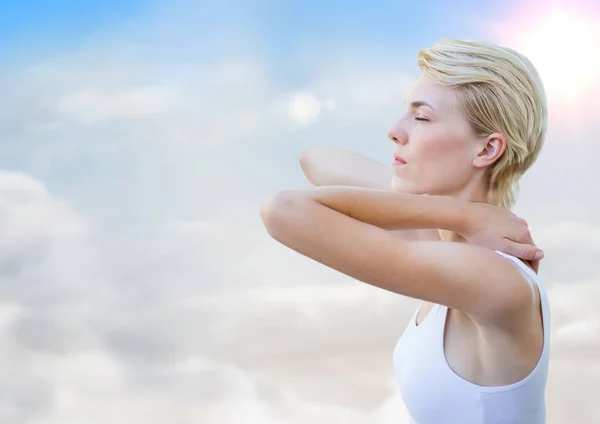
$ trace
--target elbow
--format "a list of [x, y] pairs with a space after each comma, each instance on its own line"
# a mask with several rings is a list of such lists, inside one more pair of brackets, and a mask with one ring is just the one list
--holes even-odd
[[303, 198], [300, 193], [292, 190], [286, 190], [279, 193], [260, 205], [260, 213], [261, 219], [268, 232], [273, 238], [277, 239], [280, 233], [293, 218], [292, 214], [297, 213], [301, 202]]
[[300, 154], [299, 159], [299, 164], [305, 175], [308, 178], [310, 172], [310, 168], [311, 160], [313, 155], [313, 151], [311, 150], [305, 150]]
[[276, 207], [275, 204], [275, 197], [274, 197], [262, 203], [260, 209], [260, 216], [263, 223], [266, 229], [270, 233], [269, 229], [271, 228], [271, 224], [274, 220]]
[[321, 185], [320, 181], [317, 180], [318, 174], [315, 170], [315, 163], [320, 161], [319, 159], [322, 155], [324, 149], [310, 149], [302, 152], [299, 157], [299, 163], [302, 170], [305, 176], [310, 183], [314, 185]]
[[302, 168], [309, 166], [313, 158], [318, 151], [318, 149], [309, 149], [302, 152], [299, 157], [299, 162]]
[[311, 150], [306, 150], [302, 152], [301, 153], [299, 157], [299, 164], [303, 167], [308, 163]]

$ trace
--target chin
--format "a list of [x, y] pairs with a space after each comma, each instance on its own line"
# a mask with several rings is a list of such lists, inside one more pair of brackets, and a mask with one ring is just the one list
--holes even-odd
[[405, 180], [401, 179], [394, 175], [391, 182], [391, 190], [395, 192], [411, 194], [424, 194], [418, 192], [414, 186]]

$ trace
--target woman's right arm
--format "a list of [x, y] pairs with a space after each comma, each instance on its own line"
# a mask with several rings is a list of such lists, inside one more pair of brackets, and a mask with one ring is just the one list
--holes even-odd
[[362, 155], [350, 151], [317, 148], [304, 151], [300, 157], [300, 164], [307, 179], [315, 186], [325, 186], [329, 185], [350, 186], [390, 190], [393, 173], [391, 168]]
[[[389, 167], [365, 156], [350, 151], [319, 148], [314, 148], [303, 152], [300, 158], [300, 164], [307, 179], [315, 186], [350, 186], [386, 190], [391, 191], [391, 183], [393, 176], [391, 165]], [[420, 230], [394, 230], [388, 231], [404, 240], [437, 241], [441, 239], [437, 230], [418, 229]], [[538, 262], [531, 263], [537, 273]]]
[[[360, 154], [344, 150], [337, 150], [321, 148], [315, 148], [303, 152], [300, 158], [300, 164], [308, 181], [315, 186], [349, 186], [387, 190], [391, 190], [391, 183], [393, 176], [392, 169], [374, 160]], [[389, 232], [405, 240], [439, 240], [439, 234], [437, 230], [392, 230]]]

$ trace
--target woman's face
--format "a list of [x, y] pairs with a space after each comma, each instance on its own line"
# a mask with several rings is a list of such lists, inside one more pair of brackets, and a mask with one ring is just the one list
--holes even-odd
[[432, 194], [455, 195], [465, 188], [481, 169], [474, 165], [474, 161], [485, 145], [475, 134], [461, 109], [458, 96], [454, 90], [435, 83], [422, 74], [411, 90], [407, 103], [407, 111], [390, 129], [388, 136], [396, 145], [394, 156], [400, 160], [394, 160], [393, 166], [394, 176], [391, 184], [394, 191], [421, 194]]

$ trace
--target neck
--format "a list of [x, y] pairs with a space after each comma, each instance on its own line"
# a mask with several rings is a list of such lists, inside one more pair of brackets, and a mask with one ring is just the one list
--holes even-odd
[[[449, 195], [475, 203], [488, 203], [487, 199], [488, 185], [481, 182], [481, 180], [473, 180], [472, 182], [462, 189]], [[439, 236], [442, 241], [452, 242], [467, 243], [466, 239], [457, 233], [445, 230], [439, 230]]]

